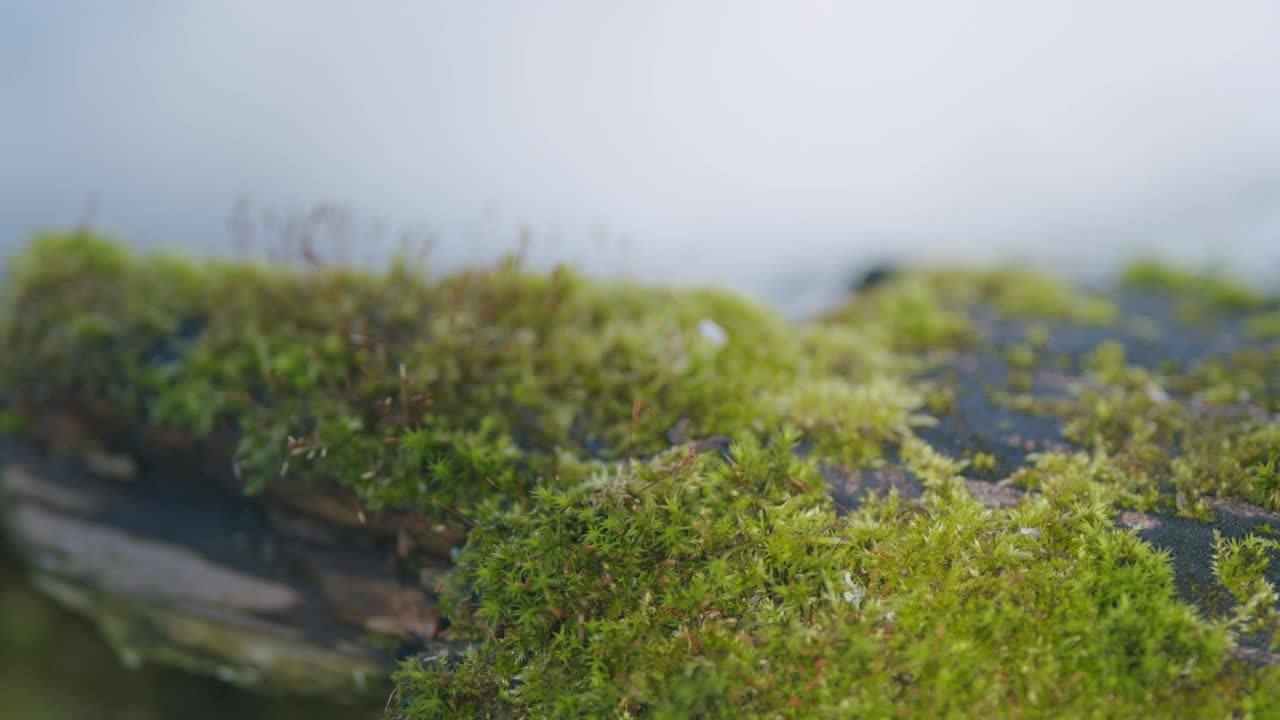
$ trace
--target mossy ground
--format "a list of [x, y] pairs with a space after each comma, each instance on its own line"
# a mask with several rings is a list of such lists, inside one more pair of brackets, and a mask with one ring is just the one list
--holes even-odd
[[[286, 477], [350, 488], [368, 508], [392, 507], [469, 529], [469, 539], [441, 592], [452, 639], [471, 644], [462, 654], [404, 660], [389, 713], [394, 717], [972, 716], [1280, 716], [1278, 671], [1234, 660], [1233, 645], [1277, 627], [1268, 540], [1233, 536], [1209, 546], [1230, 612], [1186, 603], [1168, 555], [1115, 523], [1122, 508], [1206, 516], [1206, 497], [1238, 498], [1280, 510], [1280, 434], [1275, 421], [1280, 353], [1269, 341], [1273, 301], [1232, 284], [1141, 264], [1127, 278], [1145, 300], [1173, 292], [1178, 320], [1218, 332], [1204, 351], [1161, 352], [1166, 323], [1107, 296], [1084, 294], [1050, 278], [1010, 271], [923, 271], [893, 275], [824, 317], [799, 326], [727, 293], [597, 283], [568, 272], [529, 274], [515, 264], [433, 280], [410, 262], [378, 275], [324, 267], [266, 268], [135, 255], [105, 240], [76, 235], [41, 237], [9, 273], [0, 337], [10, 350], [0, 369], [19, 427], [45, 402], [108, 405], [119, 415], [197, 442], [223, 432], [237, 441], [230, 465], [251, 492]], [[826, 480], [891, 465], [919, 480], [922, 498], [873, 493], [854, 508], [836, 502]], [[1031, 491], [1012, 507], [985, 507], [960, 482], [964, 471]], [[1020, 434], [1020, 423], [1043, 430], [1044, 442]]]

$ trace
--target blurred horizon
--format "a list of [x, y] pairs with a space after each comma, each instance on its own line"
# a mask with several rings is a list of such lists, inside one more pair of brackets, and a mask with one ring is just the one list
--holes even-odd
[[434, 239], [433, 260], [441, 270], [489, 262], [528, 240], [527, 257], [538, 268], [566, 261], [590, 273], [729, 286], [802, 313], [838, 293], [860, 269], [881, 262], [1024, 263], [1076, 277], [1098, 277], [1137, 255], [1223, 269], [1265, 284], [1280, 277], [1280, 24], [1280, 6], [1260, 1], [1027, 4], [996, 0], [969, 3], [663, 2], [621, 7], [588, 2], [388, 3], [371, 10], [337, 2], [70, 2], [0, 7], [0, 146], [0, 258], [21, 247], [34, 229], [88, 221], [132, 243], [226, 254], [236, 247], [227, 222], [242, 197], [255, 212], [304, 213], [321, 202], [348, 208], [360, 255], [386, 257], [402, 231]]

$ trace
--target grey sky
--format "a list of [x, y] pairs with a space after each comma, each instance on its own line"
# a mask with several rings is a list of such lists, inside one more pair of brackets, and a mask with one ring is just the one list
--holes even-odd
[[0, 28], [0, 248], [13, 248], [35, 224], [73, 222], [90, 193], [99, 196], [98, 221], [140, 242], [218, 247], [228, 241], [223, 224], [237, 194], [249, 193], [260, 206], [297, 207], [328, 199], [394, 225], [435, 227], [442, 264], [477, 261], [510, 248], [520, 223], [534, 228], [534, 257], [657, 278], [727, 282], [772, 295], [783, 282], [772, 275], [832, 277], [863, 260], [885, 256], [1023, 258], [1076, 271], [1097, 269], [1144, 248], [1195, 261], [1210, 256], [1258, 275], [1280, 273], [1280, 5], [1263, 1], [998, 2], [479, 2], [85, 2], [4, 3]]

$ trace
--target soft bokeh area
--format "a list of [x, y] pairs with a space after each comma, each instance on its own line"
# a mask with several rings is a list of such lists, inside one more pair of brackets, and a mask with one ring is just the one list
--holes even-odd
[[222, 252], [235, 246], [226, 220], [242, 197], [256, 216], [305, 212], [318, 203], [336, 203], [350, 211], [357, 246], [367, 258], [385, 256], [402, 230], [434, 237], [437, 267], [484, 262], [512, 249], [526, 227], [530, 259], [541, 266], [567, 260], [594, 272], [733, 285], [800, 311], [829, 299], [862, 265], [890, 259], [1028, 261], [1076, 274], [1101, 274], [1136, 254], [1158, 254], [1184, 263], [1224, 265], [1264, 282], [1280, 272], [1280, 9], [1272, 2], [918, 2], [380, 3], [376, 6], [333, 2], [8, 3], [0, 14], [0, 249], [11, 252], [35, 227], [88, 220], [140, 244], [181, 245]]

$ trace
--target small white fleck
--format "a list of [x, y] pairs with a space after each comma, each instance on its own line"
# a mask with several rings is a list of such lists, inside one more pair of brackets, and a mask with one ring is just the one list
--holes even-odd
[[1147, 385], [1146, 390], [1148, 399], [1154, 403], [1159, 404], [1163, 404], [1169, 401], [1169, 396], [1165, 390], [1156, 383], [1152, 382]]
[[844, 600], [856, 607], [860, 607], [865, 597], [865, 590], [854, 580], [849, 572], [845, 572], [843, 578], [845, 589], [843, 593]]
[[714, 321], [710, 319], [703, 319], [699, 324], [699, 332], [703, 337], [717, 347], [723, 346], [728, 341], [729, 337], [728, 333], [724, 328]]
[[135, 649], [131, 647], [123, 647], [118, 650], [120, 661], [130, 670], [137, 670], [142, 664], [143, 659], [140, 653]]
[[890, 611], [884, 615], [884, 620], [893, 622], [896, 618], [896, 611]]
[[1031, 536], [1036, 538], [1040, 538], [1041, 534], [1040, 528], [1034, 527], [1021, 527], [1019, 530], [1020, 535]]

